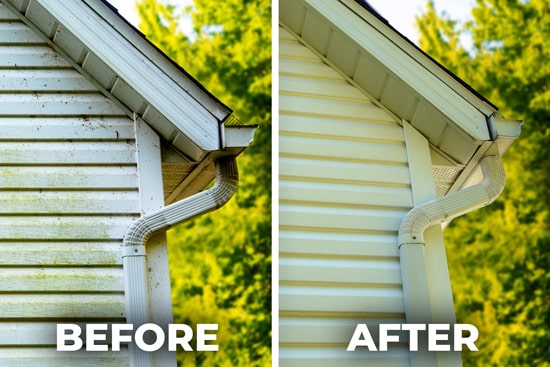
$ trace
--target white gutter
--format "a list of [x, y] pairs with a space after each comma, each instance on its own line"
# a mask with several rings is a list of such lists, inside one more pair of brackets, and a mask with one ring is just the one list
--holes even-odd
[[[221, 207], [231, 198], [237, 188], [238, 178], [238, 172], [235, 157], [216, 159], [216, 180], [214, 185], [209, 189], [201, 192], [165, 207], [156, 212], [144, 216], [135, 221], [126, 233], [123, 242], [123, 267], [125, 283], [125, 307], [127, 322], [134, 325], [134, 330], [141, 325], [149, 322], [149, 307], [147, 285], [147, 272], [145, 243], [155, 233], [166, 230], [173, 226]], [[132, 343], [129, 345], [130, 355], [130, 366], [135, 367], [151, 367], [151, 357], [150, 353], [142, 351]]]
[[424, 253], [424, 231], [430, 226], [442, 223], [491, 203], [495, 200], [504, 188], [505, 180], [505, 175], [500, 156], [487, 156], [479, 160], [483, 175], [483, 180], [478, 184], [436, 199], [425, 202], [411, 209], [402, 222], [399, 230], [398, 239], [401, 265], [406, 317], [408, 323], [431, 323], [431, 316], [429, 302], [429, 294]]

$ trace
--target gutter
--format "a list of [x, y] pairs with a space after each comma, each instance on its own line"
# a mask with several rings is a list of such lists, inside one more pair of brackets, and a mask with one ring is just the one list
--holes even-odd
[[505, 175], [500, 156], [486, 156], [479, 161], [483, 175], [483, 180], [475, 185], [436, 199], [425, 202], [411, 209], [402, 222], [398, 234], [398, 240], [401, 263], [404, 297], [407, 323], [431, 323], [431, 316], [429, 298], [429, 293], [424, 254], [424, 232], [428, 227], [445, 222], [479, 208], [488, 205], [494, 201], [503, 190], [505, 182]]
[[[231, 198], [236, 190], [238, 181], [238, 171], [235, 157], [227, 157], [216, 160], [216, 180], [214, 185], [209, 189], [201, 192], [165, 207], [156, 212], [144, 216], [135, 221], [124, 236], [123, 245], [123, 267], [125, 283], [125, 307], [127, 322], [136, 328], [149, 322], [149, 304], [147, 287], [146, 242], [153, 234], [167, 230], [173, 226], [221, 207]], [[141, 350], [132, 342], [129, 346], [130, 354], [130, 365], [136, 367], [151, 367], [151, 354]]]

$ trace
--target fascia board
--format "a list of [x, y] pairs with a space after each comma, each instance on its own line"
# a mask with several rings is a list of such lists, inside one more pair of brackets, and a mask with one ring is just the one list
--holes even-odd
[[86, 46], [88, 50], [105, 62], [116, 74], [138, 92], [146, 100], [160, 112], [180, 131], [202, 149], [206, 151], [220, 150], [219, 124], [222, 122], [200, 104], [157, 65], [106, 23], [85, 3], [81, 1], [58, 1], [36, 0], [51, 15]]
[[357, 22], [357, 14], [346, 5], [347, 1], [321, 0], [303, 0], [308, 7], [319, 14], [337, 29], [344, 33], [349, 39], [356, 43], [359, 51], [365, 53], [387, 67], [394, 75], [412, 88], [421, 96], [430, 102], [469, 135], [475, 140], [490, 140], [487, 124], [487, 116], [434, 74], [429, 65], [433, 62], [427, 58], [423, 60], [418, 60], [405, 52], [374, 25], [368, 21]]

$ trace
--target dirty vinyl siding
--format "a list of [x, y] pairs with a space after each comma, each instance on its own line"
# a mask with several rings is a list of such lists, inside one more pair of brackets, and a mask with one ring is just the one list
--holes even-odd
[[124, 320], [124, 286], [121, 259], [122, 238], [130, 224], [140, 213], [137, 177], [134, 124], [111, 102], [4, 7], [0, 6], [0, 366], [99, 366], [127, 366], [127, 352], [107, 353], [60, 353], [55, 351], [55, 325], [59, 322], [120, 322]]
[[402, 127], [388, 114], [368, 100], [363, 93], [351, 85], [282, 27], [280, 33], [280, 142], [279, 146], [280, 246], [279, 274], [280, 280], [280, 367], [311, 366], [363, 366], [367, 361], [374, 366], [408, 366], [409, 355], [403, 346], [394, 347], [391, 353], [345, 352], [356, 323], [403, 322], [405, 318], [397, 244], [397, 231], [401, 221], [413, 203]]

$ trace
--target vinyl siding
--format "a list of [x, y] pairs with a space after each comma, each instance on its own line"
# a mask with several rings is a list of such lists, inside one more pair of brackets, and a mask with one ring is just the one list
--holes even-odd
[[138, 185], [134, 123], [117, 107], [4, 7], [0, 5], [0, 254], [0, 366], [56, 366], [68, 364], [75, 366], [128, 366], [127, 351], [111, 353], [61, 353], [55, 351], [55, 324], [61, 322], [124, 322], [124, 285], [121, 258], [122, 239], [128, 227], [140, 215], [141, 207]]
[[280, 254], [279, 265], [280, 351], [280, 367], [312, 365], [319, 366], [362, 366], [367, 362], [373, 366], [409, 366], [409, 355], [403, 345], [392, 348], [389, 353], [345, 352], [356, 324], [401, 323], [405, 318], [400, 267], [397, 245], [397, 232], [401, 221], [413, 204], [403, 129], [392, 116], [376, 105], [286, 30], [280, 28], [280, 49], [279, 196]]

